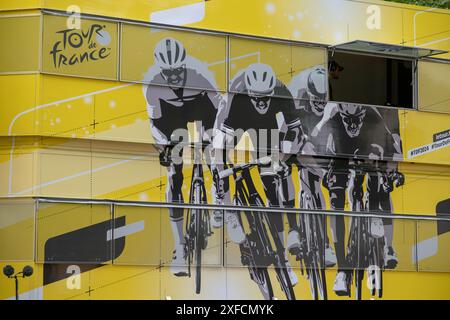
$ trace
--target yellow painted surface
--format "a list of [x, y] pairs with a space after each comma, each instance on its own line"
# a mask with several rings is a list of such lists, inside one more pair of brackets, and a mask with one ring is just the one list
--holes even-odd
[[421, 61], [419, 64], [419, 110], [440, 112], [450, 114], [450, 83], [448, 76], [450, 73], [450, 64], [445, 64]]
[[[104, 46], [112, 49], [110, 55], [100, 63], [82, 63], [73, 68], [66, 66], [55, 67], [50, 53], [55, 43], [62, 40], [60, 31], [65, 28], [66, 18], [46, 16], [44, 26], [43, 71], [62, 75], [0, 75], [0, 136], [16, 136], [16, 139], [0, 138], [0, 197], [43, 196], [165, 202], [166, 172], [159, 164], [154, 147], [141, 85], [126, 81], [142, 81], [145, 73], [153, 62], [153, 49], [157, 41], [166, 36], [181, 38], [191, 55], [209, 64], [220, 90], [226, 89], [225, 39], [219, 36], [207, 36], [176, 31], [157, 31], [141, 26], [123, 25], [122, 69], [117, 68], [119, 29], [116, 23], [101, 22], [110, 35], [81, 45], [84, 52]], [[358, 39], [450, 50], [449, 16], [448, 11], [376, 1], [358, 2], [342, 0], [310, 0], [300, 1], [218, 0], [206, 2], [195, 0], [120, 1], [116, 0], [27, 0], [19, 1], [3, 0], [0, 6], [0, 42], [9, 44], [8, 50], [0, 51], [0, 71], [37, 71], [39, 66], [38, 18], [7, 18], [3, 15], [35, 13], [37, 7], [64, 10], [70, 5], [79, 5], [81, 12], [150, 22], [164, 12], [174, 19], [173, 8], [196, 5], [198, 18], [186, 26], [222, 31], [327, 44], [335, 44]], [[240, 267], [238, 248], [232, 245], [226, 247], [227, 268], [222, 268], [221, 231], [215, 231], [204, 258], [202, 294], [194, 295], [194, 278], [174, 278], [166, 266], [171, 257], [173, 242], [166, 210], [122, 207], [117, 212], [118, 216], [125, 216], [127, 223], [144, 222], [145, 229], [127, 237], [124, 251], [116, 261], [81, 274], [79, 289], [69, 289], [67, 279], [48, 284], [42, 290], [44, 299], [227, 299], [259, 299], [261, 295], [256, 285], [250, 280], [247, 269]], [[402, 110], [399, 114], [405, 162], [399, 165], [406, 178], [405, 185], [392, 193], [393, 211], [397, 213], [435, 215], [436, 203], [449, 197], [449, 147], [408, 160], [406, 156], [409, 150], [431, 143], [435, 133], [448, 129], [450, 115]], [[37, 218], [36, 257], [30, 244], [34, 238], [30, 207], [10, 218], [8, 205], [0, 209], [0, 268], [9, 263], [19, 270], [27, 263], [35, 267], [35, 275], [21, 281], [21, 293], [43, 287], [44, 265], [33, 260], [42, 262], [45, 243], [49, 238], [79, 229], [109, 219], [109, 207], [94, 209], [71, 205], [41, 205]], [[413, 244], [416, 236], [420, 242], [436, 236], [436, 224], [395, 221], [394, 243], [399, 259], [398, 270], [384, 272], [384, 299], [450, 299], [450, 274], [434, 272], [448, 269], [449, 233], [438, 236], [438, 254], [418, 262], [422, 272], [415, 273]], [[287, 83], [294, 73], [325, 62], [325, 50], [232, 38], [230, 42], [230, 79], [239, 70], [250, 63], [259, 61], [276, 65], [276, 74]], [[448, 113], [447, 66], [422, 61], [419, 65], [419, 109]], [[295, 290], [298, 299], [310, 299], [309, 282], [300, 273], [295, 261], [291, 261], [300, 280]], [[14, 295], [13, 281], [0, 276], [0, 299]], [[188, 199], [192, 167], [188, 163], [184, 169], [183, 197]], [[329, 299], [338, 299], [331, 290], [336, 270], [327, 270]], [[205, 179], [208, 199], [211, 203], [211, 175], [205, 166]], [[284, 299], [272, 269], [270, 273], [277, 298]], [[83, 20], [82, 29], [86, 32], [97, 20]], [[23, 239], [19, 244], [5, 243], [14, 236]], [[262, 184], [253, 171], [258, 191], [263, 194]], [[114, 81], [63, 76], [103, 77]], [[372, 15], [380, 13], [380, 24], [373, 23]], [[76, 51], [69, 48], [63, 53], [72, 56]], [[362, 299], [370, 299], [369, 292], [365, 289]], [[21, 41], [11, 41], [19, 33]], [[299, 190], [298, 179], [294, 179], [295, 188]]]
[[15, 72], [37, 72], [39, 69], [39, 63], [40, 33], [40, 22], [41, 16], [21, 17], [0, 17], [0, 43], [2, 43], [2, 49], [0, 52], [0, 73]]

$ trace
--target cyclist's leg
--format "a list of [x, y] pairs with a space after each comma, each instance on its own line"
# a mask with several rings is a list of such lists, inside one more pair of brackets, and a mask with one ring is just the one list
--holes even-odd
[[[371, 208], [373, 210], [380, 211], [384, 213], [392, 213], [392, 201], [390, 192], [386, 192], [379, 184], [380, 179], [375, 174], [369, 177], [368, 185], [369, 199], [369, 205], [371, 201], [376, 202]], [[398, 261], [397, 256], [393, 247], [393, 234], [394, 230], [393, 225], [393, 219], [387, 218], [383, 218], [382, 221], [384, 230], [385, 244], [384, 252], [385, 258], [385, 266], [389, 268], [395, 268]], [[369, 196], [375, 192], [376, 196]]]
[[[311, 190], [316, 208], [320, 210], [326, 208], [325, 199], [321, 186], [322, 186], [321, 179], [320, 177], [312, 173], [309, 173], [312, 189]], [[327, 221], [328, 217], [324, 216], [322, 220], [323, 222], [323, 231], [325, 250], [325, 263], [326, 267], [330, 267], [334, 266], [337, 262], [336, 254], [335, 253], [330, 245], [330, 242], [327, 231], [328, 230], [327, 225]]]
[[[182, 192], [181, 192], [183, 180], [182, 165], [176, 165], [172, 164], [168, 169], [168, 181], [166, 191], [166, 198], [168, 202], [182, 203], [183, 199]], [[183, 214], [184, 210], [180, 208], [170, 208], [169, 211], [171, 224], [173, 232], [174, 239], [176, 244], [184, 243], [183, 224]]]
[[[282, 203], [282, 207], [287, 208], [295, 208], [295, 189], [292, 178], [292, 167], [293, 166], [289, 165], [286, 170], [285, 174], [281, 177], [281, 189]], [[287, 214], [288, 225], [290, 230], [296, 229], [298, 225], [297, 224], [296, 214]]]
[[[330, 201], [330, 206], [331, 210], [336, 210], [343, 211], [345, 206], [346, 189], [348, 180], [348, 173], [345, 171], [335, 171], [330, 174], [330, 178], [334, 181], [329, 185]], [[338, 270], [346, 267], [345, 252], [345, 223], [344, 216], [340, 215], [335, 216], [330, 216], [330, 223], [332, 234], [334, 244], [337, 258]]]
[[[211, 195], [213, 199], [213, 203], [217, 205], [230, 205], [231, 201], [229, 177], [220, 179], [215, 177], [213, 168], [222, 170], [227, 168], [226, 163], [227, 149], [213, 149], [211, 143], [214, 132], [213, 128], [216, 120], [217, 111], [212, 104], [206, 101], [205, 106], [197, 105], [196, 110], [197, 118], [201, 120], [203, 131], [204, 152], [208, 166], [213, 178], [213, 182], [211, 185]], [[239, 220], [239, 212], [232, 210], [213, 210], [211, 217], [211, 222], [212, 226], [217, 228], [222, 226], [224, 219], [227, 225], [227, 232], [230, 239], [235, 243], [240, 244], [244, 242], [246, 237], [242, 226]], [[206, 95], [203, 99], [208, 99]]]
[[[295, 189], [292, 178], [292, 165], [289, 165], [285, 173], [281, 179], [281, 186], [282, 204], [283, 208], [295, 208]], [[287, 217], [289, 228], [287, 240], [287, 249], [289, 250], [300, 247], [300, 240], [299, 236], [298, 227], [297, 214], [293, 213], [287, 213], [286, 215]]]
[[[170, 219], [170, 223], [175, 244], [173, 254], [171, 270], [174, 275], [181, 276], [187, 276], [187, 267], [185, 251], [184, 222], [184, 215], [183, 217], [184, 210], [181, 208], [169, 208]], [[168, 202], [183, 203], [183, 198], [181, 190], [183, 181], [182, 164], [175, 165], [174, 163], [168, 169], [168, 181], [166, 191], [166, 198]]]
[[[333, 288], [336, 293], [340, 295], [344, 295], [348, 294], [347, 275], [345, 271], [347, 267], [345, 249], [345, 223], [344, 216], [340, 215], [330, 217], [330, 223], [337, 261], [338, 268], [336, 277]], [[330, 169], [328, 180], [328, 186], [330, 197], [330, 206], [332, 210], [337, 210], [341, 211], [344, 210], [345, 204], [346, 191], [348, 184], [348, 178], [349, 174], [348, 169], [348, 161], [340, 161], [335, 164], [335, 167]]]
[[364, 174], [360, 172], [356, 172], [354, 171], [351, 176], [349, 180], [349, 185], [348, 190], [350, 206], [352, 211], [355, 211], [360, 212], [364, 210], [364, 205], [363, 207], [364, 201], [363, 199], [364, 195], [363, 188], [364, 178]]
[[[178, 276], [183, 276], [187, 275], [186, 257], [184, 245], [185, 241], [184, 232], [184, 210], [180, 208], [169, 208], [169, 219], [175, 246], [173, 253], [171, 272]], [[171, 141], [172, 137], [176, 129], [185, 129], [187, 124], [182, 115], [182, 108], [172, 108], [164, 111], [161, 118], [153, 120], [153, 126], [155, 126], [166, 141]], [[172, 160], [167, 168], [166, 202], [183, 203], [182, 189], [183, 179], [183, 174], [182, 172], [183, 166], [182, 162], [175, 164], [172, 155]], [[182, 156], [182, 150], [179, 155]]]
[[[267, 205], [273, 207], [280, 207], [280, 203], [277, 177], [273, 174], [266, 174], [260, 170], [260, 174], [264, 189], [267, 201]], [[272, 223], [276, 230], [282, 243], [284, 243], [284, 231], [283, 218], [281, 214], [269, 214], [269, 221]]]

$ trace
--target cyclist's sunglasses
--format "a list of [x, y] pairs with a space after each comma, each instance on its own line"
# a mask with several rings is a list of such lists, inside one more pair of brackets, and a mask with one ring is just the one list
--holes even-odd
[[352, 124], [356, 124], [359, 125], [363, 120], [364, 116], [362, 115], [348, 115], [342, 114], [343, 121], [348, 125]]
[[313, 105], [318, 108], [324, 108], [326, 104], [326, 102], [324, 101], [316, 101], [312, 100], [314, 101], [310, 101], [312, 105]]
[[271, 98], [271, 96], [261, 96], [263, 97], [250, 96], [250, 99], [257, 104], [260, 102], [268, 103]]
[[181, 65], [183, 66], [173, 69], [162, 69], [161, 71], [163, 75], [169, 78], [173, 76], [180, 76], [185, 70], [185, 65]]

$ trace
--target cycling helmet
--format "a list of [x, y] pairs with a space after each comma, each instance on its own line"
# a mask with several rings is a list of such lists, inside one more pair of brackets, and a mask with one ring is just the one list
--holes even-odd
[[366, 114], [366, 109], [363, 105], [355, 104], [342, 103], [338, 105], [338, 109], [342, 119], [343, 124], [348, 135], [352, 138], [358, 136], [363, 125], [363, 120]]
[[307, 84], [307, 89], [309, 96], [315, 100], [322, 100], [322, 101], [326, 100], [326, 72], [325, 68], [321, 67], [315, 67], [311, 72], [308, 77]]
[[338, 109], [341, 114], [341, 115], [355, 117], [361, 117], [365, 116], [366, 112], [366, 108], [363, 105], [359, 104], [342, 103], [338, 104]]
[[164, 38], [157, 44], [154, 51], [155, 63], [157, 65], [162, 69], [175, 69], [181, 67], [185, 63], [186, 57], [186, 51], [184, 47], [181, 42], [173, 38]]
[[272, 95], [274, 91], [276, 84], [276, 78], [275, 74], [273, 70], [269, 65], [260, 63], [253, 63], [247, 67], [244, 77], [245, 77], [245, 84], [247, 89], [249, 93], [253, 94], [262, 95]]

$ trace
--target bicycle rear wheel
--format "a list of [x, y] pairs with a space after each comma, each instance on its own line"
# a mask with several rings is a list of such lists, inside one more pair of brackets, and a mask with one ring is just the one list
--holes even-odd
[[201, 227], [201, 216], [202, 210], [197, 209], [195, 214], [195, 221], [196, 229], [197, 233], [195, 239], [195, 250], [196, 272], [196, 293], [199, 294], [201, 289], [201, 268], [202, 248], [203, 244], [202, 237], [203, 237]]
[[[194, 238], [193, 249], [194, 253], [195, 265], [195, 290], [196, 294], [199, 294], [201, 290], [201, 272], [202, 250], [205, 244], [206, 238], [206, 228], [204, 228], [202, 223], [203, 217], [203, 209], [192, 209], [191, 212], [193, 219], [194, 217], [194, 230], [191, 230], [192, 234], [190, 236]], [[201, 183], [197, 181], [198, 182], [194, 182], [193, 189], [191, 195], [191, 203], [197, 204], [201, 204], [204, 195], [203, 192], [203, 187]]]

